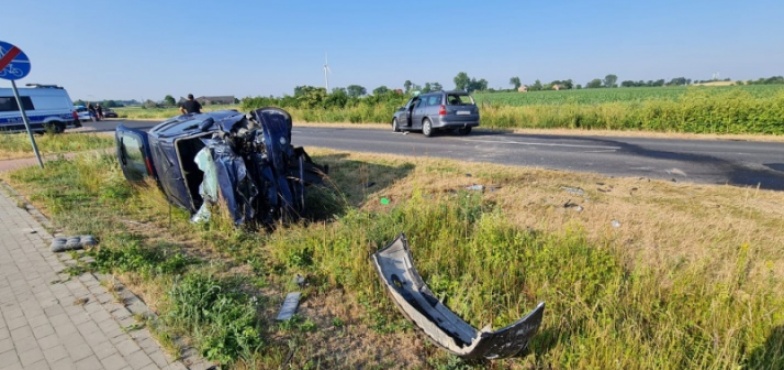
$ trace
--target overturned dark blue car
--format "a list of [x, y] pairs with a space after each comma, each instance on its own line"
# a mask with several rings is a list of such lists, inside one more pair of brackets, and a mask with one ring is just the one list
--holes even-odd
[[291, 145], [292, 118], [286, 111], [278, 108], [262, 108], [246, 114], [233, 110], [181, 115], [165, 121], [146, 132], [120, 125], [116, 131], [117, 155], [124, 175], [131, 183], [153, 178], [171, 203], [190, 211], [194, 221], [207, 220], [210, 216], [210, 204], [224, 204], [236, 225], [247, 223], [270, 225], [279, 220], [291, 220], [300, 217], [306, 209], [305, 194], [308, 185], [321, 184], [328, 169], [314, 163], [303, 148]]

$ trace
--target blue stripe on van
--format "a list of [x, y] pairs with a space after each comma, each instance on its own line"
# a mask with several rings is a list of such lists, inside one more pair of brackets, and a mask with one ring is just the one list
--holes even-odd
[[[41, 124], [48, 118], [56, 118], [62, 121], [67, 122], [73, 120], [73, 114], [56, 114], [54, 115], [42, 115], [28, 116], [30, 124]], [[22, 116], [16, 116], [18, 117], [0, 118], [0, 124], [23, 124]]]

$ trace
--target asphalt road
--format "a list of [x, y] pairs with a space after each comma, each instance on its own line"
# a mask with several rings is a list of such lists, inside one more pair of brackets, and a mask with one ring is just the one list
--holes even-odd
[[[427, 156], [477, 162], [489, 162], [510, 165], [537, 167], [561, 170], [593, 172], [613, 176], [646, 177], [677, 181], [759, 187], [765, 189], [784, 190], [784, 143], [752, 142], [745, 141], [632, 138], [516, 134], [477, 129], [466, 137], [446, 133], [428, 139], [419, 133], [394, 133], [390, 130], [326, 127], [304, 127], [295, 125], [292, 137], [293, 145], [309, 147], [322, 147], [349, 151], [385, 153], [407, 156]], [[113, 131], [120, 120], [84, 124], [98, 131]], [[154, 126], [157, 122], [125, 121], [126, 126], [144, 129]]]

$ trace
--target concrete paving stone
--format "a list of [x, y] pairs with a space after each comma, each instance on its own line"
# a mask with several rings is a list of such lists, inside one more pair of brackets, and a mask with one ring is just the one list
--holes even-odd
[[33, 333], [35, 338], [39, 339], [50, 335], [56, 334], [56, 333], [54, 329], [50, 324], [47, 323], [33, 328]]
[[91, 356], [76, 362], [76, 370], [102, 370], [102, 365], [98, 359], [94, 356]]
[[87, 322], [97, 322], [91, 318], [86, 312], [82, 311], [77, 313], [73, 315], [71, 315], [71, 321], [76, 325], [80, 325]]
[[69, 315], [68, 315], [64, 312], [53, 315], [49, 315], [49, 321], [51, 325], [52, 326], [56, 329], [59, 327], [69, 324], [74, 324], [71, 320]]
[[98, 322], [104, 321], [104, 320], [112, 318], [110, 314], [106, 311], [102, 309], [102, 310], [90, 313], [90, 316], [93, 321]]
[[44, 310], [45, 314], [51, 318], [60, 315], [65, 315], [65, 312], [63, 308], [59, 303], [58, 305], [54, 305], [44, 308]]
[[47, 362], [45, 360], [41, 360], [31, 365], [25, 366], [25, 370], [47, 370], [51, 369]]
[[93, 351], [99, 359], [105, 358], [114, 354], [119, 354], [119, 352], [115, 346], [109, 342], [105, 342], [94, 346], [92, 348]]
[[119, 370], [129, 366], [129, 363], [119, 354], [114, 354], [99, 361], [103, 365], [105, 370]]
[[10, 338], [10, 330], [6, 327], [4, 328], [0, 328], [0, 339]]
[[160, 366], [159, 366], [154, 363], [152, 363], [140, 369], [131, 369], [134, 370], [160, 370]]
[[165, 370], [188, 370], [188, 368], [183, 364], [179, 362], [174, 362], [176, 363], [172, 363], [163, 368]]
[[54, 334], [38, 339], [38, 345], [41, 349], [46, 350], [47, 350], [56, 346], [60, 344], [60, 338], [55, 334]]
[[65, 358], [60, 360], [59, 360], [53, 364], [50, 364], [52, 369], [61, 370], [74, 370], [76, 369], [76, 365], [69, 359], [71, 358]]
[[16, 341], [30, 337], [34, 337], [32, 329], [27, 325], [24, 325], [24, 326], [11, 330], [11, 336], [15, 342]]
[[70, 362], [70, 358], [68, 357], [68, 353], [64, 346], [60, 344], [58, 344], [48, 349], [44, 349], [44, 356], [50, 365], [52, 365], [62, 359], [68, 359]]
[[100, 330], [85, 336], [85, 339], [86, 343], [92, 347], [96, 346], [102, 343], [110, 341], [109, 340], [109, 338]]
[[65, 343], [64, 345], [71, 359], [76, 362], [80, 361], [82, 359], [95, 355], [91, 347], [85, 342], [79, 343]]
[[0, 370], [18, 370], [22, 368], [22, 364], [16, 359], [12, 362], [6, 362], [0, 363]]
[[33, 337], [28, 337], [18, 340], [14, 340], [14, 346], [16, 351], [21, 353], [30, 350], [39, 348], [38, 341]]
[[0, 352], [0, 364], [15, 363], [19, 362], [19, 358], [17, 353], [15, 350], [11, 349], [4, 352]]
[[116, 347], [121, 354], [126, 357], [133, 353], [138, 351], [143, 352], [139, 346], [129, 338], [128, 339], [116, 344]]
[[44, 359], [43, 351], [38, 348], [27, 350], [23, 352], [18, 352], [20, 360], [22, 366], [27, 366]]
[[137, 351], [125, 357], [127, 361], [131, 366], [131, 367], [135, 369], [139, 369], [147, 366], [153, 363], [152, 359], [148, 355], [142, 351]]
[[66, 323], [58, 326], [54, 326], [54, 328], [58, 336], [62, 338], [62, 337], [66, 337], [73, 334], [78, 334], [78, 331], [75, 325], [71, 323]]
[[160, 368], [164, 367], [170, 363], [172, 362], [162, 353], [158, 351], [154, 352], [156, 353], [147, 354], [154, 363], [156, 365]]
[[11, 338], [7, 338], [5, 339], [0, 339], [0, 353], [2, 353], [15, 348], [14, 343]]
[[102, 334], [103, 336], [103, 334], [100, 328], [94, 321], [90, 320], [81, 324], [77, 327], [78, 331], [85, 337], [86, 337], [93, 334], [97, 332]]

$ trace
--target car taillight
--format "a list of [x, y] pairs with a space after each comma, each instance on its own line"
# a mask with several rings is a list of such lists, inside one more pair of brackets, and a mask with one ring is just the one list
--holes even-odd
[[145, 163], [147, 171], [149, 176], [153, 177], [154, 173], [153, 167], [151, 162], [150, 158], [145, 158]]
[[440, 105], [439, 113], [439, 116], [443, 116], [447, 114], [445, 107], [445, 105]]

